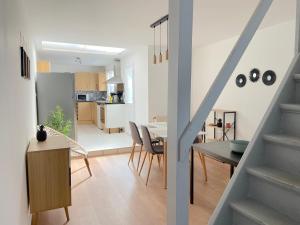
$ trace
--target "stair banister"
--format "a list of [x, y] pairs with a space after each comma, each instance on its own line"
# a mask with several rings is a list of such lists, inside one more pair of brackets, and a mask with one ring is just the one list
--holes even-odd
[[274, 0], [261, 0], [256, 9], [245, 28], [226, 61], [216, 78], [204, 99], [198, 109], [195, 115], [183, 133], [180, 139], [179, 160], [181, 161], [183, 157], [188, 157], [189, 149], [198, 133], [201, 129], [210, 112], [231, 76], [239, 62], [250, 42], [254, 36], [264, 18], [270, 7], [273, 1]]

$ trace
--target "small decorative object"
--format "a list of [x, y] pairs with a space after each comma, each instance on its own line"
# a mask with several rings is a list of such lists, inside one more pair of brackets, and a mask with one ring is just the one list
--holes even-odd
[[248, 141], [240, 140], [234, 140], [230, 142], [230, 147], [231, 151], [235, 153], [242, 154], [244, 153], [249, 143]]
[[276, 80], [276, 75], [274, 71], [270, 70], [266, 71], [263, 75], [262, 79], [264, 84], [268, 86], [270, 86], [274, 84]]
[[259, 80], [260, 76], [260, 71], [257, 69], [252, 69], [250, 72], [250, 78], [249, 76], [250, 80], [250, 81], [255, 82], [257, 82]]
[[243, 74], [239, 74], [236, 79], [236, 85], [241, 88], [242, 86], [243, 88], [246, 84], [247, 80], [245, 75]]
[[218, 119], [217, 126], [217, 127], [221, 128], [223, 126], [222, 121], [222, 119]]
[[40, 124], [39, 129], [37, 132], [36, 137], [39, 142], [44, 142], [47, 138], [47, 133], [44, 129], [44, 127], [45, 126], [41, 125]]

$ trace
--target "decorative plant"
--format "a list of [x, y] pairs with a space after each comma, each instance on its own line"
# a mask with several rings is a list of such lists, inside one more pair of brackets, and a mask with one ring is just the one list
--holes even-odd
[[56, 106], [55, 110], [53, 112], [52, 111], [48, 117], [46, 122], [45, 125], [51, 128], [68, 136], [69, 135], [72, 128], [72, 124], [71, 120], [65, 120], [64, 115], [63, 109], [59, 106]]

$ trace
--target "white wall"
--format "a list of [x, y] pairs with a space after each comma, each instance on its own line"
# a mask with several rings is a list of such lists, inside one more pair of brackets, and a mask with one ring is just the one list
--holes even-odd
[[[168, 98], [167, 100], [168, 90], [168, 61], [166, 61], [164, 57], [163, 59], [163, 63], [153, 64], [153, 46], [150, 46], [148, 51], [149, 55], [149, 76], [148, 80], [149, 90], [149, 120], [150, 122], [153, 118], [153, 117], [158, 115], [161, 116], [167, 116], [167, 106]], [[165, 46], [163, 49], [163, 53], [165, 53]], [[158, 56], [158, 52], [156, 52], [157, 58]]]
[[93, 72], [91, 73], [100, 72], [104, 72], [105, 70], [105, 68], [100, 66], [89, 66], [85, 65], [69, 64], [65, 64], [51, 63], [51, 72], [55, 72], [62, 73], [67, 72], [71, 73], [86, 72]]
[[[25, 18], [23, 13], [24, 9], [22, 0], [2, 0], [0, 3], [0, 50], [0, 87], [1, 91], [0, 100], [1, 105], [0, 112], [0, 141], [1, 145], [0, 170], [1, 183], [0, 188], [0, 211], [1, 225], [24, 225], [29, 224], [29, 219], [26, 184], [25, 155], [27, 146], [30, 139], [35, 134], [36, 115], [35, 106], [34, 83], [35, 54], [31, 47], [30, 37], [26, 30]], [[27, 80], [20, 77], [20, 59], [19, 54], [20, 32], [24, 34], [28, 53], [31, 59], [32, 80]]]
[[[148, 47], [139, 47], [129, 52], [121, 58], [121, 69], [122, 79], [126, 82], [127, 79], [125, 73], [126, 67], [132, 67], [134, 72], [133, 79], [133, 100], [134, 98], [133, 104], [128, 104], [128, 110], [127, 121], [132, 120], [139, 124], [146, 124], [148, 121]], [[125, 96], [126, 94], [126, 88], [125, 90]]]
[[[290, 21], [258, 31], [223, 92], [214, 108], [220, 108], [234, 110], [238, 111], [237, 130], [237, 137], [243, 139], [251, 139], [257, 127], [272, 99], [294, 55], [294, 32], [295, 28], [294, 21]], [[191, 101], [191, 111], [193, 116], [200, 104], [236, 42], [237, 36], [211, 45], [193, 48], [192, 82]], [[153, 53], [152, 46], [149, 49], [149, 120], [155, 115], [167, 115], [167, 110], [168, 64], [166, 63], [153, 65]], [[243, 73], [248, 77], [251, 69], [258, 68], [262, 73], [270, 69], [274, 70], [277, 74], [277, 81], [273, 86], [269, 87], [265, 86], [260, 79], [257, 83], [253, 83], [248, 80], [247, 85], [243, 88], [236, 87], [235, 83], [235, 79], [238, 74]], [[213, 122], [211, 116], [209, 122]]]
[[[258, 31], [246, 52], [217, 102], [215, 108], [235, 110], [238, 112], [237, 127], [237, 132], [238, 138], [245, 139], [251, 139], [270, 103], [278, 87], [290, 64], [294, 54], [294, 22], [287, 22]], [[194, 113], [204, 97], [232, 48], [237, 38], [234, 38], [204, 47], [200, 47], [193, 50], [192, 92], [192, 113]], [[245, 88], [238, 88], [235, 84], [235, 79], [238, 74], [242, 73], [249, 77], [249, 71], [254, 68], [258, 68], [262, 73], [270, 69], [274, 70], [277, 74], [277, 80], [275, 84], [269, 87], [264, 85], [260, 79], [257, 83], [253, 83], [248, 80]]]

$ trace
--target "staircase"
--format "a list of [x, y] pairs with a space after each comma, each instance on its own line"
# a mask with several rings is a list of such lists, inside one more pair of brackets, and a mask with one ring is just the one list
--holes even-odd
[[300, 62], [298, 54], [293, 61], [287, 74], [279, 88], [275, 97], [254, 137], [253, 141], [249, 145], [241, 162], [233, 178], [230, 182], [221, 200], [210, 221], [210, 225], [300, 225], [300, 73]]

